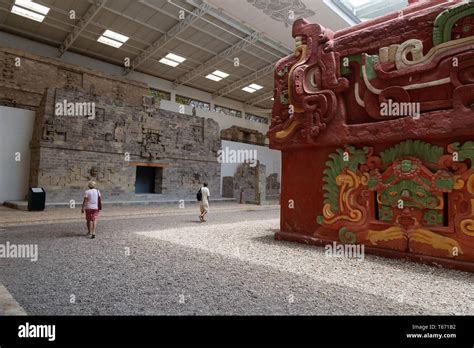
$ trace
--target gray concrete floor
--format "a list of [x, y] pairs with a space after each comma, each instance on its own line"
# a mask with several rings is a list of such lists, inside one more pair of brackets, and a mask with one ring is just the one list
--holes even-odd
[[[105, 219], [99, 223], [98, 237], [93, 241], [85, 237], [84, 223], [77, 221], [3, 227], [0, 231], [0, 243], [38, 244], [40, 258], [37, 262], [21, 259], [0, 259], [0, 281], [29, 315], [206, 315], [296, 314], [309, 315], [414, 314], [474, 314], [472, 291], [473, 275], [462, 272], [438, 269], [402, 261], [367, 256], [364, 262], [325, 258], [321, 248], [273, 240], [273, 234], [278, 225], [279, 210], [273, 206], [266, 209], [253, 211], [212, 211], [206, 224], [197, 223], [197, 213], [184, 212], [180, 214], [126, 218]], [[438, 285], [450, 299], [445, 303], [439, 303], [444, 294], [429, 295]]]

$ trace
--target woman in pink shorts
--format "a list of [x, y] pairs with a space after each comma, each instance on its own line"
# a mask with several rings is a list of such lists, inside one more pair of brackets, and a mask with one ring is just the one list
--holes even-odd
[[93, 181], [91, 181], [87, 184], [89, 189], [85, 191], [83, 203], [81, 213], [86, 215], [87, 226], [88, 232], [87, 236], [91, 235], [91, 239], [95, 238], [98, 217], [101, 206], [101, 196], [100, 192], [96, 188], [96, 183]]

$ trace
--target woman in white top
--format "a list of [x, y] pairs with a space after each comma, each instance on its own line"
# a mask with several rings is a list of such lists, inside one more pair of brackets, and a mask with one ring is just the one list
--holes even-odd
[[199, 217], [201, 222], [205, 222], [206, 221], [204, 218], [207, 213], [208, 213], [209, 209], [209, 202], [208, 197], [210, 197], [210, 192], [208, 188], [208, 184], [204, 183], [202, 188], [201, 186], [201, 194], [202, 196], [200, 204], [200, 211], [201, 213]]
[[97, 221], [99, 214], [101, 195], [99, 191], [95, 188], [97, 184], [93, 181], [91, 181], [87, 184], [89, 189], [85, 191], [83, 203], [81, 212], [82, 214], [86, 213], [86, 217], [88, 233], [87, 236], [91, 235], [91, 239], [95, 238], [96, 229], [97, 225]]

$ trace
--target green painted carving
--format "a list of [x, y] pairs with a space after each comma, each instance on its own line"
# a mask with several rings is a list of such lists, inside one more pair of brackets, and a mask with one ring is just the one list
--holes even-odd
[[423, 181], [423, 183], [427, 186], [431, 186], [431, 181], [422, 176], [418, 178], [422, 181]]
[[287, 105], [289, 104], [288, 95], [288, 90], [283, 90], [282, 92], [281, 90], [280, 99], [280, 103], [283, 105]]
[[418, 167], [418, 166], [408, 159], [403, 159], [405, 160], [401, 160], [399, 164], [394, 167], [404, 173], [408, 173], [417, 169]]
[[438, 197], [427, 190], [424, 187], [413, 181], [407, 180], [401, 180], [401, 181], [390, 187], [384, 190], [380, 194], [380, 201], [382, 205], [393, 207], [397, 207], [399, 200], [402, 200], [404, 207], [415, 207], [421, 209], [435, 209], [438, 205]]
[[324, 217], [322, 215], [318, 215], [316, 220], [319, 225], [321, 225], [323, 222], [324, 221]]
[[435, 184], [437, 188], [447, 190], [452, 190], [454, 186], [454, 180], [452, 177], [449, 177], [445, 178], [439, 178], [435, 180]]
[[459, 142], [454, 143], [450, 145], [451, 148], [458, 153], [458, 160], [461, 161], [470, 160], [471, 164], [471, 169], [474, 165], [474, 141], [467, 141], [461, 146]]
[[418, 140], [407, 140], [388, 149], [380, 153], [383, 164], [387, 164], [391, 163], [399, 157], [410, 156], [416, 157], [425, 162], [437, 163], [439, 159], [443, 154], [444, 152], [443, 148]]
[[[362, 72], [362, 55], [353, 55], [351, 56], [342, 58], [341, 63], [341, 74], [344, 76], [350, 75], [351, 71], [349, 67], [347, 66], [347, 62], [352, 62], [354, 61], [358, 63], [359, 67], [359, 75], [361, 78], [363, 77]], [[374, 69], [374, 65], [379, 59], [379, 55], [369, 55], [364, 53], [366, 62], [366, 70], [368, 79], [371, 80], [377, 77], [376, 73]]]
[[347, 161], [344, 161], [344, 149], [339, 148], [335, 151], [337, 152], [330, 155], [330, 160], [325, 163], [327, 167], [323, 172], [325, 175], [323, 179], [325, 183], [323, 186], [324, 190], [324, 202], [325, 204], [329, 203], [334, 212], [338, 212], [338, 202], [339, 188], [336, 182], [336, 177], [343, 172], [346, 168], [355, 173], [360, 164], [366, 163], [366, 156], [369, 150], [367, 146], [357, 150], [354, 146], [349, 146], [345, 149], [348, 153]]
[[384, 184], [388, 184], [392, 182], [396, 179], [396, 175], [394, 174], [391, 175], [383, 181]]
[[350, 64], [347, 64], [354, 61], [358, 63], [359, 67], [359, 72], [360, 76], [362, 76], [362, 72], [361, 68], [362, 64], [362, 58], [360, 54], [358, 55], [352, 55], [347, 57], [343, 57], [341, 60], [341, 65], [340, 63], [341, 69], [341, 75], [346, 76], [351, 74], [351, 70], [348, 65]]
[[352, 244], [357, 242], [357, 237], [355, 233], [353, 232], [348, 231], [346, 227], [341, 227], [339, 230], [338, 234], [339, 240], [343, 243], [345, 243]]
[[[430, 174], [423, 168], [419, 168], [420, 162], [437, 164], [444, 153], [444, 149], [438, 146], [418, 140], [406, 140], [378, 154], [382, 161], [380, 169], [383, 176], [385, 170], [390, 170], [390, 175], [381, 182], [380, 175], [369, 176], [367, 182], [368, 187], [373, 190], [380, 184], [384, 184], [385, 189], [377, 189], [378, 199], [378, 220], [388, 222], [393, 222], [399, 208], [413, 208], [422, 211], [422, 220], [426, 225], [435, 226], [442, 226], [444, 217], [440, 204], [443, 199], [441, 193], [453, 191], [455, 182], [452, 175], [444, 171], [435, 170]], [[330, 205], [333, 213], [337, 213], [339, 208], [339, 187], [336, 182], [337, 175], [350, 171], [359, 175], [359, 165], [367, 163], [368, 148], [357, 149], [352, 146], [348, 146], [344, 149], [340, 148], [330, 155], [330, 159], [325, 163], [327, 167], [324, 171], [324, 203]], [[457, 151], [459, 160], [469, 159], [474, 165], [474, 141], [469, 141], [463, 144], [456, 143], [450, 144], [450, 151]], [[339, 238], [342, 242], [349, 243], [355, 241], [356, 235], [342, 227], [339, 231]], [[407, 173], [419, 173], [416, 177], [399, 176], [396, 172]], [[317, 216], [318, 225], [324, 223], [323, 216]], [[392, 172], [391, 165], [397, 170]], [[417, 158], [416, 162], [411, 157]], [[399, 206], [403, 201], [403, 207]]]
[[447, 42], [451, 40], [451, 34], [452, 28], [457, 21], [461, 19], [470, 15], [474, 14], [474, 2], [462, 4], [444, 11], [437, 16], [434, 23], [433, 32], [433, 45], [436, 46], [442, 43]]
[[443, 215], [439, 212], [435, 210], [428, 210], [424, 213], [423, 222], [429, 225], [439, 225], [443, 223]]
[[371, 55], [365, 54], [366, 68], [367, 77], [369, 81], [378, 77], [374, 69], [374, 65], [378, 60], [379, 62], [379, 56], [377, 55]]
[[379, 183], [377, 178], [372, 176], [370, 177], [369, 178], [368, 183], [368, 187], [372, 189], [373, 188]]

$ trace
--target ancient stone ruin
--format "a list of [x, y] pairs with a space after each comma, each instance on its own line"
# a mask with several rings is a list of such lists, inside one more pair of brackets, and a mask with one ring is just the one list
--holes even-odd
[[126, 199], [134, 197], [137, 167], [153, 168], [159, 175], [155, 177], [154, 193], [160, 193], [168, 197], [179, 198], [193, 197], [197, 188], [205, 180], [219, 188], [220, 164], [216, 162], [217, 152], [220, 147], [219, 128], [215, 121], [198, 117], [134, 105], [115, 98], [94, 96], [95, 117], [58, 115], [54, 107], [66, 101], [78, 104], [91, 98], [90, 94], [67, 88], [48, 89], [45, 94], [43, 106], [37, 116], [32, 144], [32, 166], [30, 182], [35, 186], [44, 187], [47, 191], [50, 200], [68, 201], [80, 194], [86, 180], [97, 180], [110, 199]]

